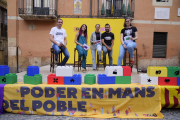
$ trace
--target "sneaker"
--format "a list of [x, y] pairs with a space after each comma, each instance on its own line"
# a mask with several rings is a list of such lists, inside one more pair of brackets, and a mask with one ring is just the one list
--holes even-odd
[[97, 71], [97, 69], [93, 69], [93, 71]]
[[99, 61], [99, 62], [103, 62], [100, 58]]

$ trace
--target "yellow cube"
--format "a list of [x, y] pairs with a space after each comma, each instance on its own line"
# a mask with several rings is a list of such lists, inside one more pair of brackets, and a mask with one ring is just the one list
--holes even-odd
[[153, 66], [149, 66], [147, 69], [147, 73], [149, 76], [160, 77], [167, 77], [168, 73], [167, 75], [167, 68], [165, 67]]

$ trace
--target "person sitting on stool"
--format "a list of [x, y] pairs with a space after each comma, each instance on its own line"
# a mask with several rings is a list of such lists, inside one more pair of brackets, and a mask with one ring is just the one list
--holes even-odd
[[111, 31], [110, 33], [110, 25], [108, 24], [106, 24], [105, 27], [106, 32], [103, 33], [101, 37], [102, 41], [103, 56], [103, 62], [105, 62], [106, 55], [108, 52], [109, 60], [109, 66], [113, 66], [113, 61], [112, 57], [113, 49], [112, 50], [114, 43], [114, 35]]
[[65, 57], [61, 63], [61, 66], [65, 66], [65, 65], [68, 60], [70, 56], [68, 50], [66, 46], [67, 44], [67, 40], [66, 36], [67, 38], [66, 30], [62, 28], [63, 21], [62, 19], [58, 19], [57, 22], [57, 26], [52, 28], [50, 32], [50, 41], [52, 42], [52, 46], [55, 51], [55, 61], [57, 62], [59, 52], [60, 54], [60, 50], [62, 51]]
[[119, 51], [118, 64], [116, 65], [121, 66], [122, 62], [122, 60], [127, 49], [130, 55], [130, 63], [133, 64], [134, 62], [134, 56], [133, 51], [134, 53], [134, 48], [136, 48], [136, 44], [135, 40], [139, 39], [138, 38], [138, 35], [137, 28], [132, 26], [131, 23], [131, 22], [130, 18], [126, 18], [125, 21], [124, 25], [124, 29], [121, 30], [121, 45]]

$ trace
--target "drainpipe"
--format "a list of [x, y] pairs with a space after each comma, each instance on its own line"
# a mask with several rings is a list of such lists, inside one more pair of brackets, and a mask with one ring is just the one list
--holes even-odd
[[90, 18], [92, 18], [92, 0], [90, 0]]
[[98, 7], [97, 12], [98, 12], [97, 15], [99, 18], [99, 0], [98, 0], [98, 4], [97, 9]]

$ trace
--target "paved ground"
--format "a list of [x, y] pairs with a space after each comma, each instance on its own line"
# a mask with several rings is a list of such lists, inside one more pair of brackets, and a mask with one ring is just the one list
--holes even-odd
[[[50, 116], [32, 115], [22, 115], [9, 113], [5, 113], [7, 114], [0, 115], [0, 120], [105, 120], [103, 119], [85, 118], [80, 118], [64, 116]], [[180, 120], [180, 109], [162, 109], [162, 111], [161, 111], [164, 116], [164, 119], [162, 120]], [[86, 73], [78, 72], [76, 67], [75, 72], [75, 74], [82, 74], [83, 77], [83, 79], [85, 74], [96, 74], [96, 75], [100, 74], [104, 74], [105, 72], [103, 68], [102, 68], [98, 71], [93, 71], [91, 67], [87, 68], [88, 72]], [[49, 73], [50, 75], [49, 66], [49, 65], [40, 68], [40, 73], [42, 74], [43, 78], [43, 82], [47, 82], [47, 77]], [[135, 68], [133, 68], [132, 77], [132, 83], [138, 83], [139, 73], [138, 75]], [[27, 71], [16, 74], [18, 75], [18, 82], [23, 82], [23, 77], [25, 73], [26, 75], [26, 72]], [[113, 118], [111, 119], [107, 119], [110, 120], [121, 120], [118, 118]], [[139, 120], [137, 119], [122, 119], [125, 120]], [[84, 78], [83, 81], [84, 83]], [[141, 120], [143, 119], [138, 119]]]
[[[49, 116], [33, 115], [21, 115], [17, 114], [5, 113], [7, 114], [0, 115], [0, 120], [105, 120], [105, 119], [101, 119], [89, 118], [79, 118], [75, 117], [61, 116]], [[164, 119], [162, 120], [180, 120], [180, 109], [162, 109], [162, 111], [161, 111], [164, 116]], [[147, 119], [125, 119], [114, 118], [110, 119], [106, 119], [106, 120], [147, 120]], [[148, 120], [151, 120], [149, 118]]]

